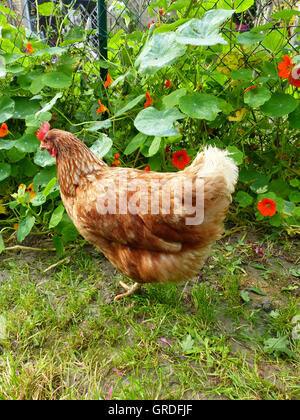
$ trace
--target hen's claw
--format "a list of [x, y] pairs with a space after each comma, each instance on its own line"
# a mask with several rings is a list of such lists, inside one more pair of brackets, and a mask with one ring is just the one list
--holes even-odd
[[131, 287], [127, 285], [127, 284], [122, 281], [120, 281], [120, 285], [127, 291], [125, 293], [118, 295], [114, 298], [114, 301], [116, 301], [122, 298], [129, 296], [137, 291], [141, 286], [141, 284], [140, 283], [136, 283], [132, 286]]

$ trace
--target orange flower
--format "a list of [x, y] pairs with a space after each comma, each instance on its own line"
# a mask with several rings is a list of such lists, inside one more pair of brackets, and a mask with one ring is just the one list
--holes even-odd
[[181, 149], [183, 150], [177, 151], [172, 155], [172, 164], [180, 170], [184, 169], [190, 162], [191, 160], [190, 156], [187, 153], [185, 149]]
[[101, 102], [99, 98], [98, 102], [100, 106], [96, 111], [96, 113], [97, 115], [102, 112], [104, 112], [102, 113], [108, 112], [108, 108], [101, 103]]
[[153, 99], [147, 91], [146, 93], [146, 97], [147, 99], [144, 106], [146, 109], [149, 105], [153, 105], [154, 101]]
[[144, 169], [146, 171], [150, 171], [150, 168], [148, 164]]
[[6, 123], [2, 123], [1, 125], [0, 132], [0, 137], [5, 137], [7, 135], [9, 131], [8, 132], [8, 127]]
[[293, 64], [291, 59], [288, 55], [284, 55], [283, 57], [283, 61], [282, 62], [278, 64], [279, 73], [278, 74], [279, 77], [284, 78], [284, 79], [289, 77], [291, 72], [293, 68]]
[[257, 204], [257, 208], [262, 215], [265, 216], [273, 216], [276, 212], [276, 204], [272, 199], [264, 198]]
[[107, 78], [104, 84], [105, 89], [106, 88], [113, 83], [113, 79], [111, 77], [109, 73], [107, 74]]
[[165, 10], [164, 8], [160, 9], [159, 12], [160, 16], [162, 16], [164, 14]]
[[116, 161], [112, 162], [112, 166], [118, 167], [116, 166], [120, 165], [120, 161], [118, 160], [120, 156], [120, 155], [118, 152], [117, 154], [115, 154], [114, 158], [115, 160]]
[[245, 94], [248, 90], [253, 89], [259, 86], [257, 85], [253, 85], [255, 86], [251, 86], [245, 89], [243, 92]]
[[37, 194], [34, 192], [33, 187], [33, 183], [31, 183], [25, 190], [25, 192], [30, 194], [30, 199], [29, 197], [28, 202], [30, 202]]
[[152, 21], [148, 23], [148, 28], [150, 28], [152, 24], [155, 24], [155, 22], [153, 19]]
[[28, 53], [28, 54], [32, 54], [34, 51], [33, 47], [32, 49], [32, 44], [30, 43], [27, 44], [27, 50], [26, 48], [25, 54]]
[[15, 223], [14, 225], [14, 229], [17, 230], [18, 228], [18, 223]]

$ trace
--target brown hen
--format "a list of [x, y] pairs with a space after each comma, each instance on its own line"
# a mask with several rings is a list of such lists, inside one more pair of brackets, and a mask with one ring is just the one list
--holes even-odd
[[197, 156], [191, 165], [182, 171], [170, 173], [147, 172], [130, 168], [109, 167], [106, 163], [94, 155], [88, 147], [71, 133], [53, 128], [46, 133], [41, 142], [41, 149], [46, 149], [56, 160], [61, 197], [67, 212], [77, 229], [84, 238], [96, 246], [119, 271], [136, 282], [130, 289], [125, 283], [119, 282], [128, 292], [117, 296], [115, 299], [130, 295], [144, 283], [167, 282], [177, 282], [191, 279], [203, 265], [215, 240], [219, 238], [223, 231], [223, 221], [228, 211], [238, 174], [237, 168], [227, 152], [213, 147], [207, 148]]

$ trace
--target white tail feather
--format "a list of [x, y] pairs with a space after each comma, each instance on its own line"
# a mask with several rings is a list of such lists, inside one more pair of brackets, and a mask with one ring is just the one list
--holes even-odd
[[198, 168], [198, 174], [202, 177], [221, 175], [225, 178], [230, 194], [234, 191], [235, 184], [237, 183], [238, 177], [238, 168], [230, 156], [229, 152], [225, 150], [221, 150], [216, 147], [209, 146], [204, 148], [204, 150], [197, 155], [191, 166], [194, 169]]

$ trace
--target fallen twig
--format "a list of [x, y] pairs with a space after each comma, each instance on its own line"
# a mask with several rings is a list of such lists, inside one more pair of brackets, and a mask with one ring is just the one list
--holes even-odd
[[41, 251], [45, 252], [50, 251], [56, 251], [56, 249], [54, 248], [40, 248], [28, 247], [20, 245], [14, 245], [16, 246], [6, 247], [2, 250], [4, 251], [13, 250], [21, 249], [24, 250], [37, 251]]
[[67, 257], [63, 259], [49, 266], [49, 267], [42, 272], [46, 273], [47, 272], [58, 265], [64, 263], [64, 262], [68, 262], [70, 261], [70, 257]]

